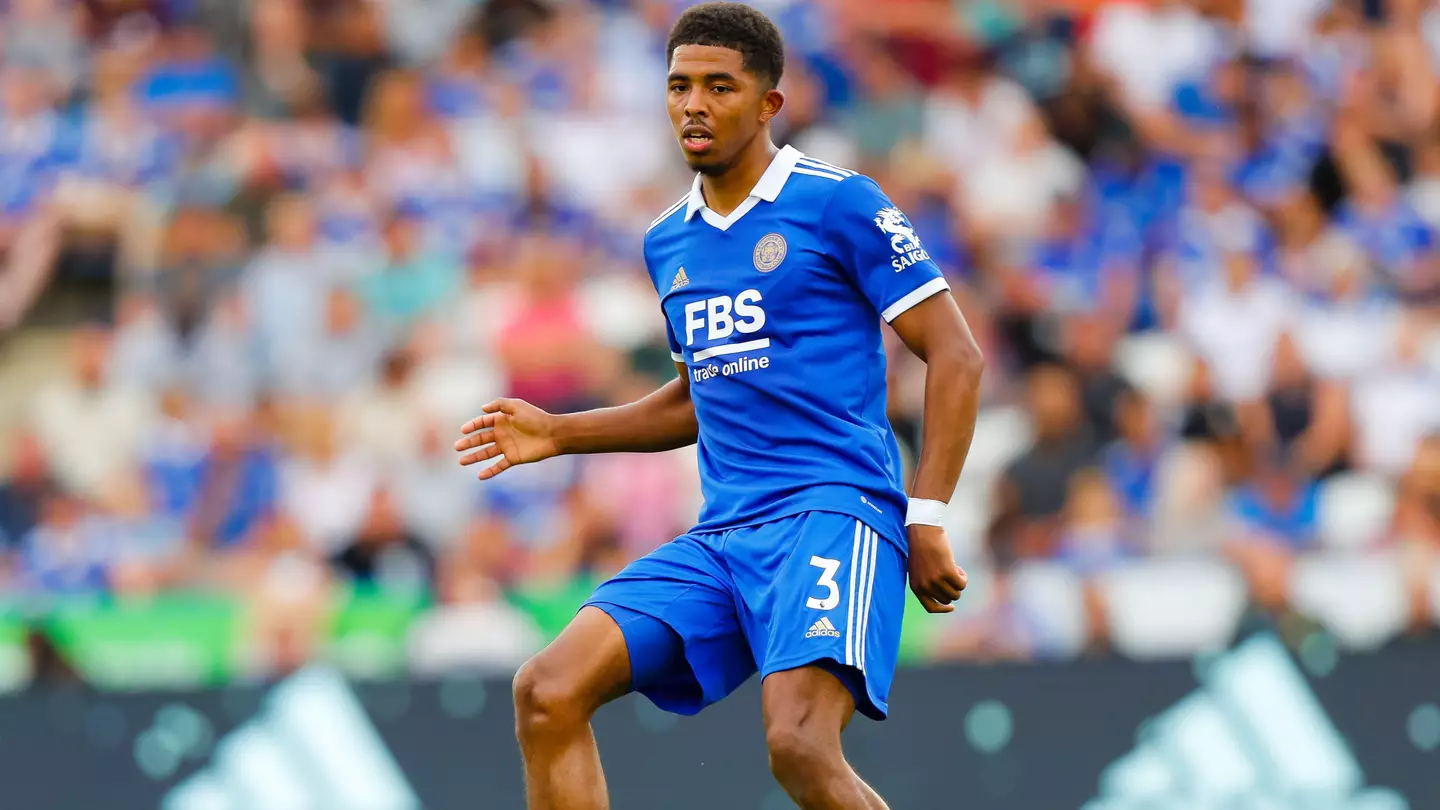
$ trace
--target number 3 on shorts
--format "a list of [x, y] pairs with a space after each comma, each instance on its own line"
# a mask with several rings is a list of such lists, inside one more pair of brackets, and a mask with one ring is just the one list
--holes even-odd
[[840, 566], [840, 561], [816, 556], [811, 556], [810, 565], [822, 569], [817, 585], [822, 586], [827, 589], [827, 595], [823, 598], [809, 597], [806, 603], [808, 608], [827, 611], [836, 607], [840, 600], [840, 589], [834, 578]]

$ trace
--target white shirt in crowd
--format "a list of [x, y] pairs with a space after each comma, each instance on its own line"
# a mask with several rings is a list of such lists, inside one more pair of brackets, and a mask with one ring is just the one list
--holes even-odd
[[52, 466], [54, 475], [63, 486], [83, 497], [97, 498], [106, 492], [106, 487], [118, 477], [132, 473], [149, 438], [155, 412], [150, 398], [135, 389], [118, 383], [89, 389], [71, 379], [41, 390], [33, 402], [32, 425]]
[[1379, 368], [1361, 378], [1351, 391], [1352, 421], [1356, 430], [1356, 456], [1361, 466], [1397, 477], [1409, 467], [1421, 440], [1430, 432], [1440, 431], [1440, 375], [1420, 363], [1402, 363], [1397, 361]]
[[1277, 278], [1253, 278], [1239, 290], [1233, 290], [1221, 279], [1214, 279], [1202, 285], [1181, 302], [1179, 329], [1199, 356], [1211, 369], [1217, 393], [1224, 400], [1234, 402], [1254, 400], [1264, 395], [1270, 382], [1276, 344], [1280, 336], [1293, 322], [1294, 302], [1288, 287]]
[[1004, 150], [1017, 136], [1020, 129], [1034, 113], [1033, 106], [1026, 91], [1008, 78], [992, 77], [986, 80], [977, 100], [973, 105], [956, 94], [942, 90], [929, 97], [926, 103], [923, 138], [927, 153], [942, 158], [953, 171], [960, 172]]
[[363, 520], [376, 484], [375, 477], [363, 460], [355, 457], [337, 457], [326, 463], [293, 458], [283, 464], [280, 472], [281, 500], [285, 511], [293, 517], [311, 544], [326, 555], [340, 551], [355, 535]]
[[1178, 84], [1203, 73], [1224, 51], [1224, 39], [1220, 31], [1185, 3], [1163, 3], [1157, 8], [1135, 3], [1109, 3], [1098, 12], [1092, 31], [1090, 53], [1098, 66], [1118, 82], [1127, 98], [1133, 103], [1152, 108], [1167, 106]]
[[1384, 363], [1391, 357], [1400, 321], [1399, 309], [1387, 301], [1309, 302], [1298, 311], [1293, 333], [1306, 366], [1319, 378], [1340, 381], [1350, 380]]

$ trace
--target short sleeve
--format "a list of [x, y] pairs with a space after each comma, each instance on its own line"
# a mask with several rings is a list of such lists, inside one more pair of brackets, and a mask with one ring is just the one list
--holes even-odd
[[873, 180], [857, 175], [842, 181], [827, 205], [823, 218], [825, 239], [835, 258], [887, 323], [934, 294], [950, 289], [939, 267], [924, 248], [908, 218], [888, 198]]
[[[666, 335], [672, 360], [677, 363], [685, 363], [682, 347], [675, 334], [674, 329], [662, 305], [661, 310], [661, 316], [666, 326]], [[647, 272], [658, 294], [663, 298], [664, 292], [655, 273], [655, 266], [651, 259], [649, 237], [648, 233], [642, 245], [642, 252]]]
[[677, 363], [684, 363], [685, 359], [681, 346], [677, 339], [672, 325], [662, 309], [662, 315], [665, 319], [666, 327], [666, 333], [668, 341], [670, 353], [672, 360]]

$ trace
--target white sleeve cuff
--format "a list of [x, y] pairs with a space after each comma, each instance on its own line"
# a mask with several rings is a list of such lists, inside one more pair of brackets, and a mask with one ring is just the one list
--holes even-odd
[[671, 351], [670, 355], [673, 361], [679, 363], [684, 363], [685, 359], [683, 355], [679, 353]]
[[924, 300], [940, 292], [951, 289], [945, 277], [938, 277], [932, 279], [904, 296], [888, 307], [881, 313], [881, 317], [888, 323]]

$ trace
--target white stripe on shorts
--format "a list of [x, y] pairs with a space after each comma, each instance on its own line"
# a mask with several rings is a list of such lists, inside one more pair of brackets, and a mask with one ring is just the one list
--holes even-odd
[[856, 600], [856, 617], [855, 666], [862, 671], [864, 670], [866, 621], [865, 613], [868, 603], [867, 592], [868, 588], [867, 583], [873, 573], [869, 571], [871, 556], [869, 547], [873, 537], [868, 527], [864, 527], [861, 534], [858, 575], [859, 589]]
[[869, 561], [867, 582], [864, 591], [865, 595], [862, 607], [863, 611], [860, 632], [859, 668], [863, 671], [866, 663], [866, 641], [868, 637], [868, 628], [876, 569], [879, 540], [878, 536], [874, 531], [867, 528], [869, 544]]
[[851, 564], [849, 568], [846, 631], [845, 665], [850, 666], [855, 666], [854, 647], [854, 625], [856, 617], [855, 599], [856, 595], [856, 566], [859, 558], [862, 524], [857, 519], [854, 540], [852, 546], [852, 555]]

